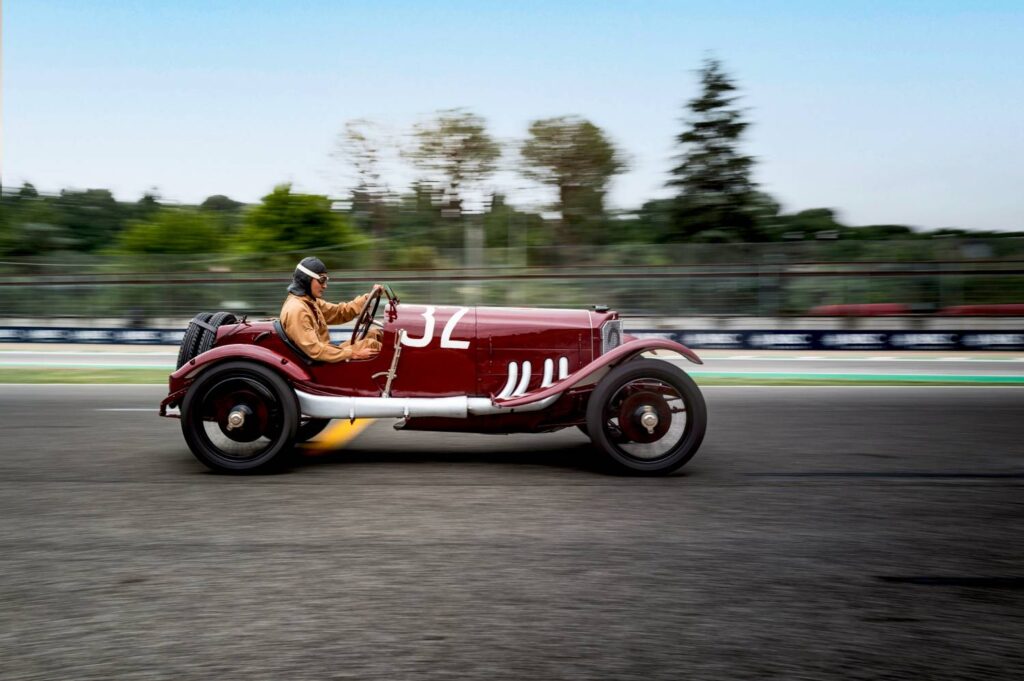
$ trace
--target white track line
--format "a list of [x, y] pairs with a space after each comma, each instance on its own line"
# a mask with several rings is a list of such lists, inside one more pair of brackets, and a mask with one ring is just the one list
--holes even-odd
[[120, 369], [127, 370], [131, 369], [164, 370], [169, 373], [174, 371], [174, 366], [170, 364], [89, 363], [20, 361], [0, 361], [0, 368], [69, 369]]
[[148, 407], [146, 408], [97, 408], [93, 411], [108, 412], [149, 412], [154, 414], [158, 413], [158, 407]]
[[0, 350], [0, 355], [52, 355], [83, 356], [107, 356], [111, 355], [122, 356], [158, 356], [175, 357], [178, 353], [151, 351], [138, 351], [134, 352], [124, 351], [87, 351], [47, 350]]
[[925, 390], [929, 391], [951, 389], [955, 390], [974, 389], [1022, 389], [1024, 385], [1008, 383], [978, 384], [966, 384], [960, 385], [920, 383], [916, 384], [876, 384], [860, 385], [845, 383], [847, 384], [831, 384], [815, 385], [811, 384], [795, 385], [746, 385], [742, 384], [728, 385], [700, 385], [701, 392], [736, 389], [749, 390], [796, 390], [811, 389], [815, 390], [834, 389], [856, 389], [863, 390], [876, 389], [895, 390], [900, 389]]
[[[925, 358], [919, 357], [837, 357], [803, 356], [794, 357], [780, 356], [733, 356], [721, 357], [707, 356], [702, 358], [705, 363], [728, 361], [781, 362], [795, 362], [799, 361], [818, 362], [885, 362], [922, 363], [945, 362], [994, 363], [1019, 363], [1024, 362], [1024, 357], [1004, 358], [958, 357]], [[672, 357], [671, 361], [680, 361], [680, 358]]]
[[[855, 362], [876, 361], [883, 362], [991, 362], [995, 363], [1024, 362], [1024, 356], [999, 358], [993, 357], [964, 357], [954, 356], [932, 357], [904, 357], [882, 356], [858, 357], [833, 357], [814, 355], [806, 356], [774, 356], [733, 355], [721, 357], [712, 356], [703, 358], [707, 361], [796, 361]], [[148, 351], [132, 352], [32, 350], [0, 350], [0, 357], [9, 356], [29, 356], [106, 357], [114, 356], [123, 358], [142, 357], [177, 357], [176, 353]]]

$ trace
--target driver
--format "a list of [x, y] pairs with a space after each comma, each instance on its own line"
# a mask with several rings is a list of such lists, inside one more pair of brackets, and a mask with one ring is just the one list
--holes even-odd
[[306, 257], [297, 265], [287, 296], [280, 313], [280, 320], [286, 335], [312, 359], [331, 363], [357, 359], [368, 359], [377, 355], [381, 348], [379, 328], [372, 328], [367, 337], [352, 344], [347, 341], [339, 345], [331, 345], [328, 329], [328, 324], [341, 324], [356, 318], [372, 294], [382, 287], [377, 283], [372, 291], [346, 303], [333, 304], [322, 299], [328, 283], [327, 267], [316, 257]]

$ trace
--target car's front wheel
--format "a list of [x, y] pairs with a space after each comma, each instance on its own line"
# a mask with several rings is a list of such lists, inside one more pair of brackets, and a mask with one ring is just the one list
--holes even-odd
[[186, 394], [181, 410], [181, 425], [186, 442], [197, 459], [213, 470], [236, 473], [252, 472], [277, 467], [285, 462], [295, 439], [299, 421], [298, 407], [294, 392], [277, 373], [260, 365], [248, 362], [229, 362], [207, 370], [195, 381]]
[[603, 451], [618, 470], [638, 474], [658, 475], [672, 472], [687, 463], [697, 451], [705, 435], [707, 423], [707, 409], [702, 395], [693, 380], [677, 367], [664, 361], [651, 359], [641, 359], [627, 362], [615, 368], [597, 384], [588, 402], [586, 430], [595, 444]]

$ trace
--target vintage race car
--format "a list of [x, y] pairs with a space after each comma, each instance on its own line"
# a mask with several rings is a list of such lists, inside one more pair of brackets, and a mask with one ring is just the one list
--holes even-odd
[[[279, 320], [246, 321], [226, 312], [198, 314], [191, 322], [180, 347], [177, 370], [169, 376], [169, 393], [160, 406], [160, 415], [180, 418], [184, 437], [193, 454], [212, 470], [243, 472], [285, 465], [295, 444], [313, 438], [333, 419], [397, 419], [396, 429], [496, 433], [540, 433], [578, 426], [617, 469], [640, 474], [665, 474], [682, 466], [695, 454], [705, 435], [707, 415], [704, 399], [694, 381], [673, 363], [652, 357], [678, 355], [698, 365], [702, 361], [687, 347], [662, 338], [637, 339], [624, 334], [618, 313], [599, 306], [584, 310], [470, 307], [400, 304], [389, 286], [372, 294], [351, 331], [352, 341], [364, 338], [374, 326], [381, 327], [383, 350], [372, 359], [334, 363], [312, 361], [287, 337]], [[384, 307], [383, 323], [375, 321]]]

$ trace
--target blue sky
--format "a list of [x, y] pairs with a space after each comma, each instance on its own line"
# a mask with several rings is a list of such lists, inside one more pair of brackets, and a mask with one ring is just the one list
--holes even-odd
[[[684, 102], [697, 93], [696, 71], [706, 54], [716, 55], [740, 85], [751, 124], [744, 148], [759, 159], [755, 178], [789, 210], [831, 206], [850, 224], [901, 223], [933, 228], [1024, 229], [1024, 2], [947, 1], [771, 2], [562, 2], [408, 1], [208, 2], [7, 0], [3, 6], [3, 180], [7, 187], [27, 180], [50, 192], [65, 187], [108, 187], [127, 200], [154, 186], [168, 200], [192, 202], [217, 192], [251, 202], [285, 180], [306, 191], [341, 194], [347, 173], [329, 154], [346, 119], [373, 119], [397, 137], [438, 109], [465, 107], [485, 117], [494, 136], [510, 142], [524, 136], [531, 119], [565, 114], [583, 115], [604, 129], [630, 160], [630, 171], [615, 180], [609, 199], [614, 207], [629, 208], [665, 194]], [[492, 179], [517, 203], [536, 206], [546, 195], [509, 171]], [[397, 190], [413, 176], [397, 166], [388, 178]]]

